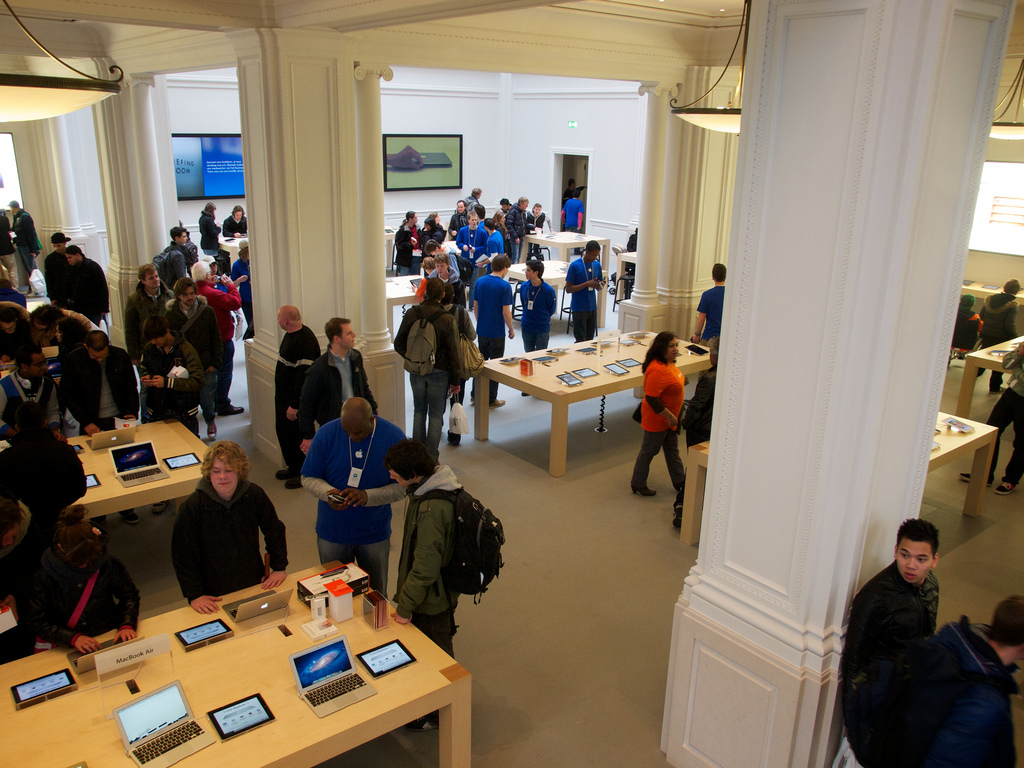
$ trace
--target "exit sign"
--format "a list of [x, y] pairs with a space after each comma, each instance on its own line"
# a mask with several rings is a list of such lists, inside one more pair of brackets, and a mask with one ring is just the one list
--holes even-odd
[[568, 123], [568, 127], [571, 128], [576, 128], [577, 126], [577, 121], [573, 120], [569, 120]]

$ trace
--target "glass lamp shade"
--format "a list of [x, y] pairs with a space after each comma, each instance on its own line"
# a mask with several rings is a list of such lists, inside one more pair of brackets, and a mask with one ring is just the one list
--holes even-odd
[[736, 134], [740, 133], [741, 113], [740, 108], [684, 108], [673, 110], [673, 113], [682, 119], [699, 127], [716, 131]]
[[116, 82], [94, 81], [82, 79], [23, 75], [0, 74], [0, 121], [24, 121], [48, 118], [69, 113], [94, 104], [120, 91], [120, 84]]
[[1024, 139], [1024, 123], [1018, 122], [994, 122], [990, 134], [991, 138], [1007, 140], [1020, 140]]

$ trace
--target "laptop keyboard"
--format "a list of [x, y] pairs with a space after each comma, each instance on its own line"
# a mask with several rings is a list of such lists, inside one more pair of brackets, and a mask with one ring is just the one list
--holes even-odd
[[365, 682], [357, 672], [342, 678], [332, 682], [305, 694], [306, 699], [314, 707], [365, 686]]
[[133, 755], [143, 764], [162, 755], [180, 745], [205, 733], [197, 721], [191, 721], [133, 750]]
[[150, 469], [141, 470], [123, 474], [121, 477], [126, 480], [134, 480], [160, 474], [162, 470], [159, 467], [149, 468]]

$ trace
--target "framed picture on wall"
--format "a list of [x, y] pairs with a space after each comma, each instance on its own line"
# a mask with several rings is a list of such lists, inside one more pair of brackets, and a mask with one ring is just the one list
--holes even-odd
[[462, 134], [383, 134], [384, 190], [389, 191], [439, 189], [462, 189]]

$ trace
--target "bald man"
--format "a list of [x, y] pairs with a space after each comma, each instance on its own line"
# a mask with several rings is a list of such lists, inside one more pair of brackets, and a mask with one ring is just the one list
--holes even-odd
[[406, 438], [399, 427], [374, 414], [368, 399], [354, 396], [347, 399], [341, 409], [340, 419], [330, 420], [318, 430], [312, 440], [302, 470], [302, 485], [318, 499], [316, 528], [318, 553], [322, 564], [337, 560], [346, 563], [354, 562], [368, 574], [369, 586], [382, 594], [386, 593], [391, 531], [391, 503], [404, 497], [406, 489], [392, 480], [383, 460], [389, 448]]
[[278, 314], [278, 324], [285, 333], [280, 345], [278, 360], [275, 371], [275, 395], [276, 431], [286, 468], [278, 471], [275, 476], [284, 481], [287, 489], [296, 489], [302, 486], [301, 471], [305, 456], [299, 447], [302, 440], [298, 419], [298, 410], [303, 383], [307, 368], [322, 354], [315, 334], [302, 323], [301, 315], [297, 307], [290, 305], [280, 307]]

